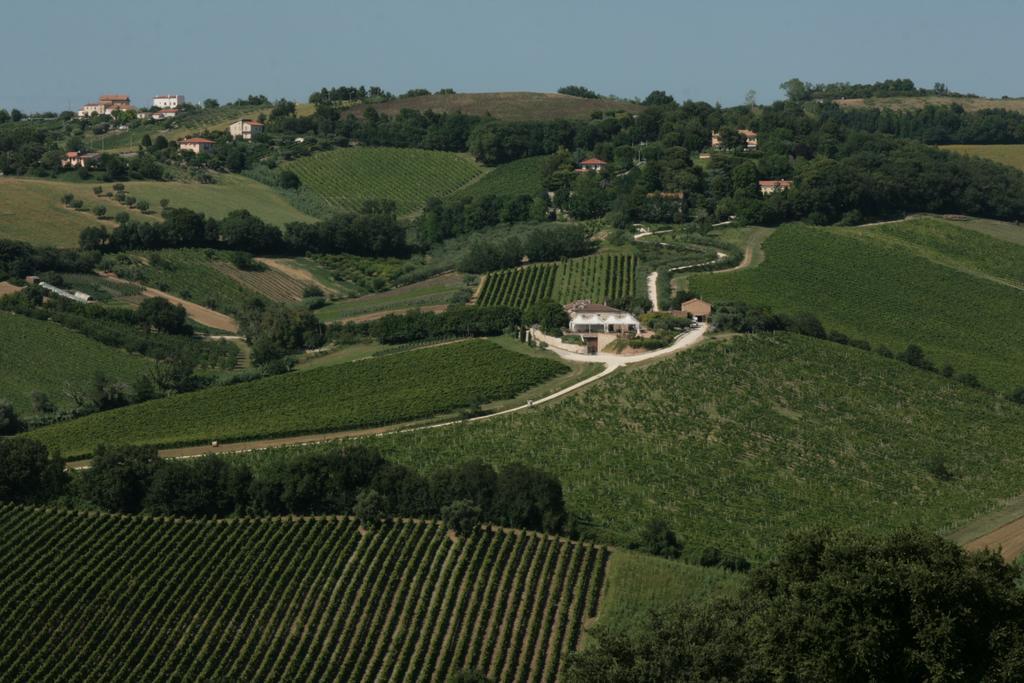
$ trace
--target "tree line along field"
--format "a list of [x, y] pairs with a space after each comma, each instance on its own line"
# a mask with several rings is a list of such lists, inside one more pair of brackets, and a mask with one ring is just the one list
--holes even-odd
[[59, 410], [73, 407], [67, 392], [86, 394], [97, 373], [128, 383], [149, 371], [155, 365], [150, 359], [102, 344], [56, 323], [34, 319], [8, 312], [0, 312], [0, 400], [9, 400], [20, 415], [34, 413], [31, 398], [32, 391], [44, 392]]
[[379, 358], [324, 367], [178, 395], [95, 414], [29, 432], [31, 436], [69, 456], [85, 455], [99, 444], [112, 442], [168, 446], [304, 434], [389, 424], [429, 417], [512, 397], [529, 388], [570, 370], [559, 361], [509, 351], [488, 340], [472, 340], [409, 351]]
[[500, 165], [489, 171], [479, 179], [456, 193], [455, 197], [479, 197], [488, 195], [505, 196], [514, 196], [523, 195], [536, 196], [544, 191], [543, 182], [545, 167], [551, 157], [546, 155], [526, 158]]
[[285, 167], [297, 174], [305, 188], [314, 192], [328, 204], [338, 210], [355, 211], [368, 199], [383, 199], [395, 201], [399, 214], [406, 214], [420, 210], [428, 198], [448, 196], [482, 173], [482, 169], [468, 155], [428, 150], [397, 148], [353, 147], [322, 152], [290, 162]]
[[462, 670], [482, 671], [495, 681], [555, 681], [579, 642], [584, 620], [595, 616], [608, 555], [606, 548], [533, 533], [486, 528], [454, 540], [438, 522], [388, 521], [367, 533], [348, 518], [242, 518], [214, 521], [97, 514], [9, 505], [0, 506], [0, 566], [5, 579], [0, 589], [0, 680], [52, 680], [69, 676], [86, 681], [191, 680], [392, 680], [441, 681]]
[[767, 260], [757, 268], [722, 274], [692, 275], [689, 280], [691, 289], [713, 302], [736, 301], [770, 306], [777, 312], [811, 312], [827, 327], [899, 351], [911, 343], [919, 345], [936, 365], [951, 364], [957, 372], [974, 373], [983, 384], [1006, 392], [1024, 384], [1024, 321], [1019, 314], [1024, 298], [1020, 263], [1024, 263], [1024, 246], [1001, 240], [945, 222], [928, 219], [860, 229], [828, 229], [796, 225], [780, 227], [764, 244]]
[[403, 109], [452, 113], [458, 112], [476, 116], [492, 116], [497, 119], [517, 121], [541, 121], [563, 119], [588, 119], [594, 112], [619, 111], [638, 113], [644, 110], [644, 106], [636, 103], [607, 98], [585, 98], [557, 93], [517, 92], [498, 92], [494, 93], [459, 93], [400, 98], [386, 102], [352, 106], [349, 111], [359, 117], [370, 106], [382, 115], [395, 116]]
[[[1024, 443], [1024, 408], [1007, 400], [866, 351], [821, 340], [781, 333], [742, 336], [701, 346], [648, 367], [620, 371], [562, 400], [486, 421], [383, 436], [376, 440], [386, 458], [428, 471], [485, 454], [495, 465], [516, 460], [545, 469], [562, 480], [568, 508], [590, 520], [589, 533], [603, 542], [626, 546], [652, 514], [663, 516], [681, 539], [685, 553], [693, 559], [709, 546], [756, 561], [770, 557], [788, 532], [817, 524], [887, 531], [913, 523], [934, 531], [948, 530], [1024, 489], [1024, 473], [1019, 466], [1020, 443]], [[936, 476], [945, 469], [950, 478]]]
[[636, 292], [638, 257], [626, 254], [598, 254], [554, 263], [543, 263], [489, 273], [486, 277], [478, 303], [482, 305], [503, 305], [523, 308], [539, 300], [552, 300], [559, 303], [567, 303], [574, 300], [587, 299], [597, 302], [633, 296]]

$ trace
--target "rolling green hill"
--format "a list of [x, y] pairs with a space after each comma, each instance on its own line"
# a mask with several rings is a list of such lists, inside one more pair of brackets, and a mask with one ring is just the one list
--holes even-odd
[[0, 506], [0, 572], [5, 577], [0, 589], [0, 669], [5, 680], [200, 681], [265, 681], [443, 680], [462, 669], [484, 671], [496, 681], [554, 680], [578, 645], [584, 622], [596, 613], [608, 550], [540, 534], [485, 529], [456, 540], [439, 523], [416, 521], [387, 522], [368, 532], [348, 518], [282, 518], [207, 520], [120, 516], [6, 505]]
[[318, 368], [301, 373], [290, 373], [234, 385], [216, 387], [99, 413], [31, 432], [32, 437], [61, 450], [66, 457], [87, 453], [98, 444], [111, 442], [162, 445], [178, 445], [313, 433], [395, 423], [428, 417], [511, 397], [570, 369], [556, 360], [534, 357], [506, 350], [487, 340], [473, 340], [410, 351], [376, 359]]
[[985, 385], [1008, 391], [1024, 384], [1024, 319], [1019, 314], [1024, 303], [1024, 247], [933, 219], [922, 219], [861, 229], [784, 226], [763, 244], [767, 259], [759, 267], [725, 274], [691, 275], [690, 287], [712, 301], [736, 301], [767, 305], [780, 312], [811, 312], [818, 316], [826, 327], [900, 351], [910, 343], [919, 345], [937, 365], [951, 364], [956, 371], [976, 374]]
[[470, 424], [385, 436], [377, 440], [387, 457], [424, 470], [478, 457], [497, 464], [519, 460], [553, 472], [563, 481], [568, 507], [588, 520], [587, 530], [601, 540], [625, 545], [635, 540], [642, 524], [654, 514], [666, 518], [681, 539], [685, 555], [695, 559], [708, 546], [759, 561], [769, 557], [787, 532], [818, 524], [888, 530], [914, 523], [937, 532], [955, 525], [1024, 490], [1024, 471], [1019, 466], [1020, 444], [1024, 442], [1024, 407], [872, 353], [811, 338], [781, 334], [738, 337], [729, 342], [710, 343], [647, 367], [619, 372], [565, 399], [516, 414]]
[[269, 105], [261, 107], [247, 104], [238, 104], [183, 113], [176, 118], [163, 121], [143, 123], [125, 131], [113, 130], [102, 135], [87, 134], [85, 140], [92, 150], [109, 152], [137, 150], [144, 134], [149, 134], [152, 140], [161, 135], [171, 141], [198, 134], [204, 131], [226, 130], [232, 122], [245, 118], [253, 119], [271, 110]]
[[961, 154], [983, 158], [1011, 166], [1020, 170], [1024, 170], [1024, 145], [1020, 144], [963, 145], [963, 144], [955, 145], [940, 145], [942, 149]]
[[7, 312], [0, 313], [0, 399], [10, 400], [20, 415], [32, 413], [31, 392], [36, 391], [44, 392], [59, 409], [72, 408], [72, 401], [67, 392], [86, 394], [98, 372], [109, 378], [130, 382], [152, 367], [154, 363], [146, 358], [104, 345], [55, 323], [38, 320]]
[[479, 116], [492, 116], [499, 119], [519, 121], [537, 120], [580, 119], [589, 118], [593, 112], [620, 111], [639, 113], [645, 107], [635, 103], [603, 98], [583, 98], [555, 93], [519, 92], [495, 92], [491, 93], [458, 93], [446, 95], [431, 95], [396, 99], [388, 102], [354, 106], [348, 111], [359, 116], [370, 106], [379, 113], [391, 116], [397, 115], [402, 109], [412, 109], [420, 111], [455, 112]]
[[365, 147], [352, 147], [323, 152], [288, 163], [287, 167], [298, 175], [304, 186], [335, 208], [350, 211], [358, 210], [366, 199], [387, 199], [395, 202], [401, 215], [420, 210], [429, 197], [441, 197], [452, 193], [482, 173], [482, 169], [467, 155], [427, 150]]

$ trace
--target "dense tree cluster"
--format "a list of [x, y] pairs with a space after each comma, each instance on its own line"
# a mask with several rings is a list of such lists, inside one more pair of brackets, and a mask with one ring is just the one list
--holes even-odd
[[473, 238], [458, 264], [459, 270], [472, 273], [482, 273], [519, 265], [524, 257], [531, 262], [555, 261], [585, 255], [595, 250], [597, 244], [591, 240], [591, 231], [582, 226], [572, 225], [541, 226], [531, 228], [525, 226], [521, 234], [513, 234], [497, 239]]
[[427, 313], [416, 311], [403, 314], [391, 314], [375, 320], [362, 323], [349, 323], [336, 327], [336, 334], [343, 336], [369, 336], [384, 344], [399, 344], [430, 339], [439, 339], [453, 337], [495, 336], [519, 326], [522, 321], [520, 310], [503, 306], [451, 306], [447, 311], [439, 313]]
[[99, 260], [99, 254], [95, 252], [32, 245], [25, 242], [4, 239], [0, 239], [0, 281], [13, 277], [20, 279], [30, 275], [46, 272], [81, 273], [92, 272]]
[[237, 316], [240, 331], [252, 348], [252, 361], [258, 365], [264, 365], [280, 359], [289, 354], [322, 346], [326, 338], [325, 326], [310, 311], [298, 310], [279, 304], [267, 304], [260, 300], [255, 300]]
[[780, 87], [790, 100], [796, 101], [868, 98], [906, 96], [925, 96], [936, 95], [965, 97], [972, 96], [948, 91], [944, 83], [937, 83], [930, 89], [917, 87], [911, 79], [889, 79], [871, 84], [857, 84], [845, 82], [823, 83], [814, 84], [794, 78], [783, 83]]
[[1017, 584], [1022, 572], [991, 552], [969, 553], [948, 540], [920, 531], [899, 532], [887, 538], [817, 529], [791, 538], [776, 561], [755, 569], [740, 595], [701, 606], [684, 605], [656, 616], [642, 632], [631, 636], [598, 631], [594, 646], [575, 656], [568, 680], [592, 683], [712, 680], [721, 681], [810, 680], [831, 681], [1020, 680], [1024, 675], [1024, 598]]
[[[351, 445], [337, 450], [298, 453], [253, 466], [243, 459], [212, 456], [191, 460], [165, 460], [158, 458], [154, 449], [128, 446], [100, 448], [90, 469], [82, 472], [72, 493], [84, 502], [108, 511], [183, 516], [269, 515], [290, 514], [356, 514], [369, 508], [367, 497], [371, 495], [376, 514], [392, 516], [439, 517], [444, 509], [454, 523], [475, 515], [480, 520], [508, 526], [554, 532], [563, 531], [568, 520], [560, 482], [552, 475], [522, 464], [509, 464], [497, 470], [480, 460], [471, 460], [423, 475], [410, 468], [387, 460], [371, 448]], [[28, 441], [17, 441], [12, 453], [31, 450], [34, 466], [11, 469], [21, 481], [46, 480], [33, 488], [41, 500], [59, 494], [62, 486], [47, 483], [51, 475], [39, 475], [45, 468], [45, 449]], [[0, 452], [0, 462], [19, 462], [24, 457]], [[0, 479], [0, 494], [5, 490]]]

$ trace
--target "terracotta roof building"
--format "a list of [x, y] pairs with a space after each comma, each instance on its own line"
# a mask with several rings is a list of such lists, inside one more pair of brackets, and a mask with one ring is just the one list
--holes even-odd
[[179, 151], [188, 151], [196, 154], [205, 153], [211, 151], [215, 143], [211, 140], [203, 138], [186, 138], [178, 141]]
[[706, 322], [709, 318], [712, 311], [712, 307], [710, 303], [698, 298], [693, 298], [684, 302], [681, 307], [681, 311], [692, 318], [697, 322]]
[[762, 195], [768, 195], [787, 190], [793, 186], [793, 182], [789, 180], [781, 179], [775, 180], [759, 180], [759, 187]]
[[598, 172], [606, 170], [609, 163], [596, 157], [594, 158], [589, 158], [582, 161], [579, 164], [578, 172]]

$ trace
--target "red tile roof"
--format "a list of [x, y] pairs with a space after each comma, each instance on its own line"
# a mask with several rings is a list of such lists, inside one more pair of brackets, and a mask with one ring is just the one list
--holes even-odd
[[599, 158], [591, 158], [580, 161], [580, 165], [606, 165], [609, 163]]
[[179, 141], [178, 145], [187, 144], [193, 144], [197, 143], [202, 144], [214, 144], [214, 141], [208, 139], [202, 138], [186, 138]]

